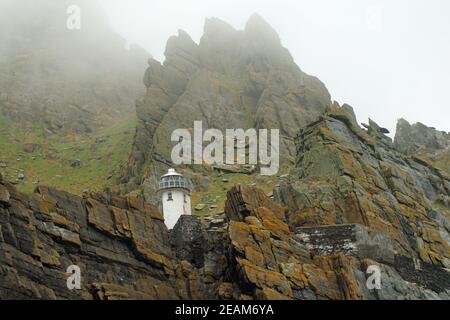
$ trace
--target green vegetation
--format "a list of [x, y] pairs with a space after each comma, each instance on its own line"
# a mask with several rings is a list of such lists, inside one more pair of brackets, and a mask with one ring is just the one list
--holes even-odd
[[433, 164], [438, 168], [444, 171], [445, 172], [450, 172], [450, 155], [449, 157], [450, 152], [449, 152], [442, 154]]
[[[107, 187], [112, 187], [116, 185], [121, 166], [126, 163], [132, 145], [136, 123], [136, 117], [132, 116], [108, 128], [102, 129], [93, 134], [77, 135], [53, 135], [46, 137], [43, 125], [38, 123], [31, 127], [22, 127], [0, 116], [0, 172], [21, 191], [27, 193], [32, 193], [37, 185], [49, 186], [62, 190], [81, 195], [84, 190], [99, 191]], [[263, 177], [258, 174], [251, 175], [232, 173], [221, 175], [210, 168], [208, 173], [209, 185], [208, 190], [195, 192], [192, 196], [193, 213], [200, 216], [209, 215], [222, 211], [225, 205], [227, 191], [236, 184], [256, 184], [268, 194], [279, 182], [278, 177]], [[200, 203], [206, 206], [201, 210], [193, 209]]]
[[[243, 174], [233, 173], [221, 175], [215, 173], [210, 175], [211, 183], [207, 191], [194, 192], [192, 196], [192, 201], [193, 213], [199, 216], [207, 216], [224, 210], [227, 191], [231, 189], [234, 185], [241, 184], [245, 184], [249, 185], [256, 184], [258, 188], [267, 193], [271, 193], [274, 187], [279, 184], [279, 179], [277, 176], [269, 177], [263, 177], [258, 174], [249, 175]], [[205, 204], [205, 207], [201, 210], [196, 210], [195, 207], [199, 204]]]
[[[31, 127], [21, 127], [8, 121], [0, 116], [0, 164], [7, 165], [0, 170], [8, 180], [16, 184], [20, 191], [28, 193], [32, 192], [37, 184], [50, 186], [77, 194], [81, 194], [85, 190], [98, 191], [114, 184], [121, 166], [127, 159], [132, 144], [136, 122], [134, 115], [108, 128], [102, 129], [91, 135], [53, 135], [46, 138], [42, 124], [38, 123]], [[21, 173], [25, 177], [20, 177]]]

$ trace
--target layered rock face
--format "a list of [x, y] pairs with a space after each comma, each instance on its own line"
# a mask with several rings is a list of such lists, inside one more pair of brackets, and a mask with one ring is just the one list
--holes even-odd
[[[198, 243], [198, 239], [188, 239], [184, 233], [173, 232], [173, 249], [161, 213], [155, 208], [134, 197], [120, 198], [106, 194], [95, 194], [82, 198], [51, 189], [40, 187], [31, 197], [18, 193], [12, 185], [0, 181], [0, 299], [7, 299], [204, 299], [216, 297], [215, 292], [226, 265], [221, 254], [224, 241], [219, 234], [209, 236], [203, 241], [200, 254], [203, 260], [192, 264], [186, 259], [188, 255], [178, 259], [178, 252], [187, 252], [193, 243]], [[78, 266], [81, 272], [81, 290], [68, 290], [67, 280], [71, 274], [66, 274], [67, 268], [73, 265]], [[189, 222], [180, 221], [179, 230], [189, 229]], [[186, 244], [187, 248], [179, 247]]]
[[418, 155], [423, 158], [432, 163], [439, 168], [448, 172], [450, 171], [450, 133], [439, 131], [434, 128], [428, 127], [421, 123], [417, 123], [412, 125], [403, 119], [400, 119], [397, 124], [397, 128], [394, 143], [395, 148], [406, 155]]
[[449, 226], [449, 194], [450, 188], [448, 172], [439, 169], [417, 156], [407, 157], [396, 152], [389, 138], [383, 134], [375, 123], [371, 122], [368, 131], [363, 130], [357, 125], [351, 107], [333, 104], [318, 122], [311, 124], [301, 131], [298, 137], [297, 169], [290, 183], [282, 184], [276, 194], [290, 209], [287, 219], [291, 228], [325, 225], [357, 223], [383, 233], [391, 238], [396, 254], [413, 258], [445, 268], [450, 267]]
[[[423, 261], [419, 262], [393, 250], [394, 242], [386, 234], [360, 224], [291, 228], [288, 223], [292, 208], [284, 207], [268, 198], [260, 191], [247, 187], [241, 186], [233, 189], [229, 192], [226, 211], [231, 219], [228, 230], [228, 235], [231, 241], [230, 250], [235, 260], [234, 271], [237, 281], [232, 284], [221, 284], [220, 289], [235, 298], [292, 299], [450, 299], [450, 279], [449, 272], [441, 267]], [[367, 285], [371, 273], [367, 272], [371, 266], [377, 266], [381, 272], [381, 288], [377, 290], [370, 289]]]
[[[0, 50], [0, 114], [21, 124], [42, 124], [47, 134], [60, 133], [81, 133], [92, 132], [100, 127], [108, 125], [133, 111], [136, 97], [143, 95], [142, 74], [149, 55], [140, 48], [125, 49], [125, 42], [112, 30], [97, 1], [79, 0], [75, 1], [23, 0], [4, 0], [0, 5], [0, 40], [2, 44]], [[70, 15], [66, 12], [70, 5], [76, 5], [80, 8], [81, 30], [69, 30], [66, 25]]]
[[[17, 193], [10, 185], [0, 185], [3, 194], [10, 194], [0, 200], [0, 221], [1, 228], [0, 249], [0, 297], [5, 298], [20, 299], [41, 298], [46, 299], [139, 298], [167, 298], [176, 296], [174, 289], [167, 281], [173, 274], [173, 268], [170, 247], [163, 244], [168, 242], [168, 235], [159, 212], [135, 199], [115, 199], [93, 198], [84, 199], [50, 189], [41, 188], [31, 197]], [[65, 273], [69, 265], [77, 265], [81, 268], [82, 290], [67, 290], [66, 281], [68, 277]]]
[[[292, 216], [296, 215], [308, 225], [308, 219], [290, 203], [287, 207], [268, 197], [259, 189], [242, 185], [234, 187], [229, 191], [225, 211], [229, 223], [225, 229], [206, 229], [195, 216], [182, 217], [169, 235], [159, 211], [135, 197], [117, 197], [107, 193], [90, 195], [82, 198], [47, 188], [38, 188], [33, 197], [17, 193], [11, 185], [1, 182], [0, 187], [0, 298], [5, 299], [256, 299], [450, 299], [450, 279], [448, 271], [442, 268], [443, 253], [438, 256], [444, 242], [433, 232], [440, 229], [430, 220], [424, 220], [428, 227], [428, 233], [419, 235], [427, 247], [422, 250], [424, 255], [398, 250], [399, 243], [388, 230], [353, 219], [352, 224], [345, 224], [322, 226], [312, 222], [310, 227], [297, 227], [292, 224]], [[69, 290], [66, 286], [66, 268], [72, 264], [81, 267], [82, 290]], [[381, 273], [381, 289], [377, 290], [367, 287], [370, 266], [377, 266]], [[285, 198], [297, 199], [298, 189], [280, 188], [279, 193]], [[405, 229], [400, 229], [399, 234], [408, 233]], [[362, 212], [348, 213], [355, 217]]]
[[[347, 299], [450, 299], [450, 178], [447, 170], [435, 166], [420, 153], [403, 150], [398, 146], [432, 145], [434, 149], [445, 150], [446, 135], [427, 128], [403, 125], [398, 131], [395, 144], [375, 122], [370, 121], [365, 130], [358, 126], [351, 106], [331, 104], [328, 92], [319, 80], [304, 73], [297, 67], [273, 30], [259, 16], [253, 16], [243, 31], [238, 31], [218, 19], [207, 20], [201, 42], [197, 44], [183, 31], [168, 41], [164, 65], [150, 59], [144, 80], [148, 93], [137, 103], [138, 125], [132, 153], [122, 179], [128, 189], [140, 186], [145, 175], [155, 180], [170, 162], [170, 134], [176, 128], [192, 128], [194, 120], [202, 120], [205, 128], [280, 128], [282, 135], [281, 161], [292, 161], [295, 168], [273, 192], [274, 200], [255, 187], [237, 185], [228, 190], [224, 219], [214, 219], [205, 224], [196, 216], [183, 216], [171, 232], [166, 229], [161, 212], [142, 198], [130, 195], [123, 197], [109, 191], [79, 197], [50, 188], [38, 187], [33, 195], [22, 194], [0, 177], [0, 299]], [[76, 265], [81, 270], [81, 290], [69, 290], [67, 268]], [[1, 110], [8, 112], [26, 110], [30, 104], [13, 103], [25, 108], [11, 108], [10, 94], [2, 95]], [[367, 285], [373, 268], [380, 270], [381, 286], [378, 290]]]
[[253, 128], [280, 129], [282, 162], [292, 160], [295, 156], [294, 137], [298, 128], [318, 118], [330, 102], [330, 96], [324, 85], [317, 79], [302, 72], [293, 60], [287, 49], [283, 48], [277, 34], [260, 16], [254, 15], [249, 20], [244, 30], [239, 31], [222, 21], [214, 18], [206, 20], [203, 36], [198, 45], [183, 31], [168, 40], [165, 53], [166, 59], [162, 65], [151, 59], [144, 80], [148, 92], [137, 104], [138, 125], [132, 153], [122, 179], [132, 189], [140, 185], [144, 176], [151, 173], [150, 182], [163, 172], [164, 167], [171, 164], [171, 148], [174, 144], [170, 140], [173, 130], [180, 128], [192, 129], [195, 121], [203, 121], [203, 129], [214, 128], [221, 130], [239, 128]]

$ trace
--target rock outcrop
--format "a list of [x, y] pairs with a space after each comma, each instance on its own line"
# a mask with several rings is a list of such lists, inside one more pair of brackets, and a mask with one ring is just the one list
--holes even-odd
[[[198, 218], [185, 216], [180, 220], [170, 236], [164, 223], [162, 214], [154, 207], [135, 197], [117, 197], [107, 192], [87, 195], [83, 198], [49, 188], [38, 187], [33, 195], [29, 196], [20, 193], [10, 184], [0, 180], [0, 299], [99, 299], [103, 300], [122, 299], [211, 299], [217, 297], [218, 287], [226, 273], [227, 263], [224, 246], [226, 241], [224, 232], [205, 230], [199, 222]], [[78, 266], [81, 272], [81, 289], [68, 290], [67, 280], [71, 274], [66, 272], [70, 266]]]
[[320, 120], [309, 125], [301, 131], [297, 139], [297, 169], [289, 182], [282, 184], [276, 194], [280, 200], [290, 208], [287, 219], [291, 228], [341, 224], [360, 224], [383, 233], [391, 238], [397, 254], [446, 268], [450, 267], [449, 227], [449, 208], [448, 203], [450, 188], [448, 173], [435, 167], [426, 161], [416, 156], [409, 157], [396, 152], [390, 139], [381, 132], [373, 121], [368, 131], [360, 129], [350, 106], [339, 107], [335, 102]]
[[199, 217], [191, 215], [182, 215], [172, 231], [171, 229], [171, 242], [175, 250], [176, 255], [179, 260], [185, 260], [199, 268], [203, 267], [205, 263], [205, 256], [207, 241], [207, 237], [201, 221]]
[[[260, 191], [250, 187], [241, 186], [231, 189], [228, 197], [226, 211], [231, 220], [228, 228], [230, 260], [235, 279], [232, 298], [292, 299], [450, 299], [450, 279], [449, 272], [441, 267], [422, 261], [421, 264], [392, 250], [392, 245], [386, 235], [376, 234], [372, 229], [369, 236], [368, 227], [361, 225], [345, 225], [291, 229], [287, 223], [290, 209], [273, 202]], [[381, 272], [381, 290], [371, 290], [365, 285], [371, 273], [367, 273], [369, 266], [377, 266]], [[391, 251], [379, 255], [386, 247]]]
[[421, 123], [417, 123], [412, 125], [403, 119], [400, 119], [397, 124], [397, 128], [394, 143], [395, 148], [406, 155], [418, 156], [426, 160], [442, 170], [450, 172], [450, 133], [443, 131], [439, 131], [432, 127], [428, 127]]
[[192, 129], [195, 121], [203, 121], [203, 130], [214, 128], [221, 130], [237, 128], [253, 128], [280, 129], [281, 141], [281, 161], [289, 161], [295, 157], [295, 149], [293, 139], [299, 127], [317, 119], [330, 102], [330, 96], [324, 85], [316, 78], [308, 75], [301, 71], [286, 48], [282, 47], [281, 41], [275, 31], [258, 15], [254, 15], [249, 20], [244, 30], [236, 30], [225, 22], [215, 18], [206, 20], [203, 35], [198, 45], [193, 41], [188, 34], [181, 30], [168, 40], [165, 53], [166, 59], [163, 64], [151, 59], [143, 81], [147, 89], [146, 95], [137, 102], [138, 125], [132, 153], [123, 174], [122, 182], [131, 190], [142, 184], [143, 176], [148, 178], [148, 184], [152, 185], [171, 162], [171, 148], [173, 144], [170, 139], [173, 130], [180, 128]]
[[[41, 187], [31, 196], [26, 196], [15, 191], [13, 187], [7, 184], [0, 184], [0, 194], [10, 194], [0, 200], [0, 297], [10, 299], [72, 299], [177, 298], [177, 292], [171, 279], [175, 279], [174, 260], [169, 243], [167, 230], [164, 225], [162, 215], [154, 208], [135, 198], [104, 198], [99, 195], [84, 199], [62, 192]], [[81, 290], [68, 290], [66, 283], [66, 269], [73, 264], [81, 268]]]
[[[242, 185], [234, 187], [229, 191], [225, 212], [229, 221], [226, 229], [205, 228], [196, 217], [183, 216], [169, 235], [161, 215], [156, 208], [135, 197], [117, 197], [108, 193], [87, 195], [83, 198], [40, 186], [32, 196], [21, 195], [10, 184], [0, 181], [0, 299], [7, 299], [292, 299], [450, 299], [450, 278], [448, 272], [434, 261], [428, 262], [423, 259], [414, 259], [402, 252], [394, 251], [388, 235], [376, 232], [369, 227], [356, 224], [324, 227], [290, 228], [289, 223], [292, 209], [275, 202], [258, 189]], [[65, 271], [72, 265], [79, 266], [81, 273], [81, 290], [69, 290], [66, 284], [69, 276]], [[366, 285], [369, 265], [380, 268], [382, 285], [381, 290], [369, 289]], [[393, 256], [379, 254], [386, 247]], [[322, 232], [324, 228], [334, 229], [332, 233]], [[342, 244], [327, 248], [333, 242]]]
[[434, 128], [425, 125], [421, 123], [416, 123], [412, 125], [407, 121], [403, 119], [399, 119], [397, 123], [395, 139], [394, 140], [394, 144], [397, 150], [409, 155], [422, 151], [433, 152], [450, 148], [450, 133], [443, 131], [439, 131]]

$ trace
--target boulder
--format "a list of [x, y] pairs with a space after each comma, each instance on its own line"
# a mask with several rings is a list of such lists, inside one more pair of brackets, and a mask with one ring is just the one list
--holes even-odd
[[73, 168], [77, 168], [81, 167], [81, 160], [79, 159], [75, 159], [77, 160], [72, 161], [70, 165]]
[[206, 208], [206, 204], [200, 203], [196, 205], [195, 208], [196, 211], [200, 211]]
[[24, 152], [29, 153], [33, 153], [39, 149], [40, 147], [40, 145], [33, 143], [26, 143], [22, 145]]
[[175, 251], [177, 257], [180, 261], [185, 260], [189, 262], [194, 266], [198, 268], [203, 267], [205, 262], [206, 242], [206, 238], [202, 224], [198, 217], [191, 215], [182, 215], [174, 227], [170, 234], [170, 241]]

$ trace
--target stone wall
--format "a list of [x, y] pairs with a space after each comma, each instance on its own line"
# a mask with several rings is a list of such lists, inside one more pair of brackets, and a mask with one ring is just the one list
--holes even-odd
[[383, 261], [393, 263], [395, 254], [394, 250], [394, 246], [390, 238], [382, 233], [374, 231], [364, 226], [356, 224], [343, 224], [339, 225], [333, 225], [313, 227], [302, 227], [296, 229], [296, 234], [306, 245], [312, 253], [323, 256], [332, 255], [340, 252], [348, 256], [355, 256], [361, 258], [367, 258], [378, 261]]

